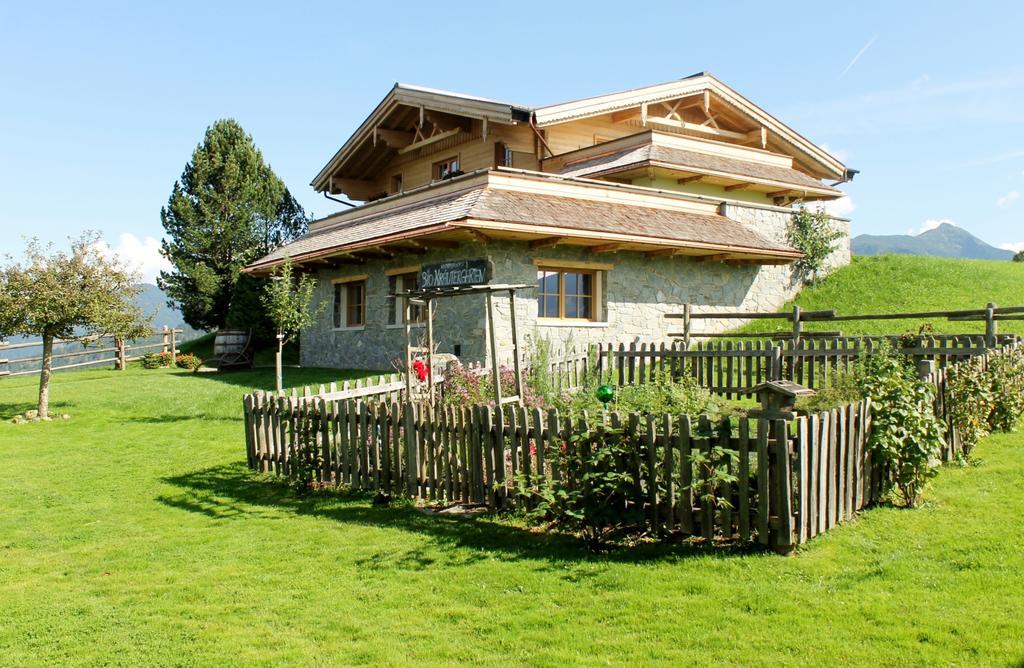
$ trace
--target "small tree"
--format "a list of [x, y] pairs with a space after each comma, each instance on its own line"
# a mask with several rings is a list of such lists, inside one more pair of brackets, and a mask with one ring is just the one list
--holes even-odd
[[314, 310], [311, 305], [317, 283], [308, 273], [295, 278], [291, 260], [286, 257], [284, 263], [273, 272], [271, 279], [265, 286], [262, 301], [269, 317], [277, 331], [277, 349], [275, 358], [276, 376], [276, 390], [282, 391], [282, 357], [283, 347], [302, 331], [314, 324], [326, 306], [326, 302], [321, 302]]
[[835, 243], [843, 234], [832, 226], [830, 216], [825, 210], [810, 211], [801, 206], [793, 215], [788, 231], [788, 241], [794, 247], [804, 253], [804, 257], [796, 261], [793, 266], [793, 278], [799, 283], [814, 284], [827, 259], [834, 249]]
[[76, 240], [72, 240], [70, 253], [53, 250], [52, 246], [44, 246], [36, 239], [28, 240], [23, 264], [8, 257], [8, 265], [0, 270], [0, 337], [14, 335], [41, 336], [43, 349], [38, 399], [38, 416], [43, 419], [49, 418], [49, 384], [51, 376], [54, 340], [58, 338], [84, 341], [91, 336], [116, 336], [129, 339], [137, 338], [150, 332], [150, 323], [132, 299], [139, 293], [138, 277], [119, 260], [107, 258], [98, 245], [100, 238], [96, 232], [85, 232]]

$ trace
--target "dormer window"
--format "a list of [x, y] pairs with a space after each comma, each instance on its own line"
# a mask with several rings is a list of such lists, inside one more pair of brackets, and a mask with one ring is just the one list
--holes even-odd
[[432, 168], [434, 180], [440, 180], [447, 179], [460, 174], [459, 156], [453, 156], [434, 163]]

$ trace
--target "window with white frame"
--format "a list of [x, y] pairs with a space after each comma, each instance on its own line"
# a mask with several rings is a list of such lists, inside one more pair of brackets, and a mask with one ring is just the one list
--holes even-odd
[[[402, 325], [406, 324], [406, 306], [408, 298], [395, 296], [398, 294], [417, 290], [419, 286], [419, 270], [389, 276], [389, 307], [388, 322], [392, 325], [398, 324]], [[415, 304], [409, 304], [409, 324], [417, 325], [425, 323], [425, 308]]]

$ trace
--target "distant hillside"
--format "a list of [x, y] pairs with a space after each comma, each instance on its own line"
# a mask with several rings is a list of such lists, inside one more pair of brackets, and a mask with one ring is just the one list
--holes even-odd
[[[840, 314], [858, 314], [953, 310], [983, 308], [989, 301], [1001, 306], [1024, 306], [1024, 263], [888, 255], [879, 257], [856, 257], [851, 264], [825, 279], [817, 286], [803, 290], [794, 303], [808, 310], [836, 309]], [[922, 321], [867, 321], [863, 322], [808, 322], [805, 329], [823, 331], [840, 329], [847, 335], [897, 334], [920, 327]], [[929, 322], [937, 333], [983, 333], [983, 323], [952, 322], [936, 319]], [[785, 324], [769, 325], [769, 321], [756, 321], [742, 329], [753, 332], [787, 328]], [[1000, 322], [1000, 331], [1024, 334], [1024, 321]], [[791, 310], [792, 302], [780, 310]]]
[[146, 283], [140, 284], [141, 290], [135, 301], [146, 315], [154, 314], [153, 325], [158, 328], [164, 325], [179, 327], [186, 327], [181, 313], [176, 309], [167, 306], [167, 296], [158, 286]]
[[852, 240], [852, 250], [855, 256], [870, 256], [892, 254], [972, 259], [1010, 260], [1013, 256], [1012, 252], [991, 246], [963, 229], [952, 224], [944, 223], [938, 227], [916, 236], [908, 235], [859, 235]]

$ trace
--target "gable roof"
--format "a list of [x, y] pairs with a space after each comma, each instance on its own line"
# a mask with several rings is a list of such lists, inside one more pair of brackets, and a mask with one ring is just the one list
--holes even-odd
[[679, 80], [536, 108], [534, 112], [537, 125], [543, 127], [615, 112], [644, 104], [671, 100], [686, 96], [699, 94], [706, 91], [722, 102], [766, 128], [770, 133], [811, 160], [826, 173], [837, 180], [848, 180], [849, 174], [845, 165], [826, 151], [787, 126], [764, 110], [708, 73], [703, 72]]
[[310, 184], [317, 190], [325, 190], [329, 176], [342, 163], [365, 141], [372, 140], [374, 129], [382, 123], [397, 106], [420, 107], [471, 118], [486, 119], [490, 122], [509, 124], [528, 120], [532, 109], [522, 106], [459, 93], [395, 82], [393, 87], [317, 175]]

